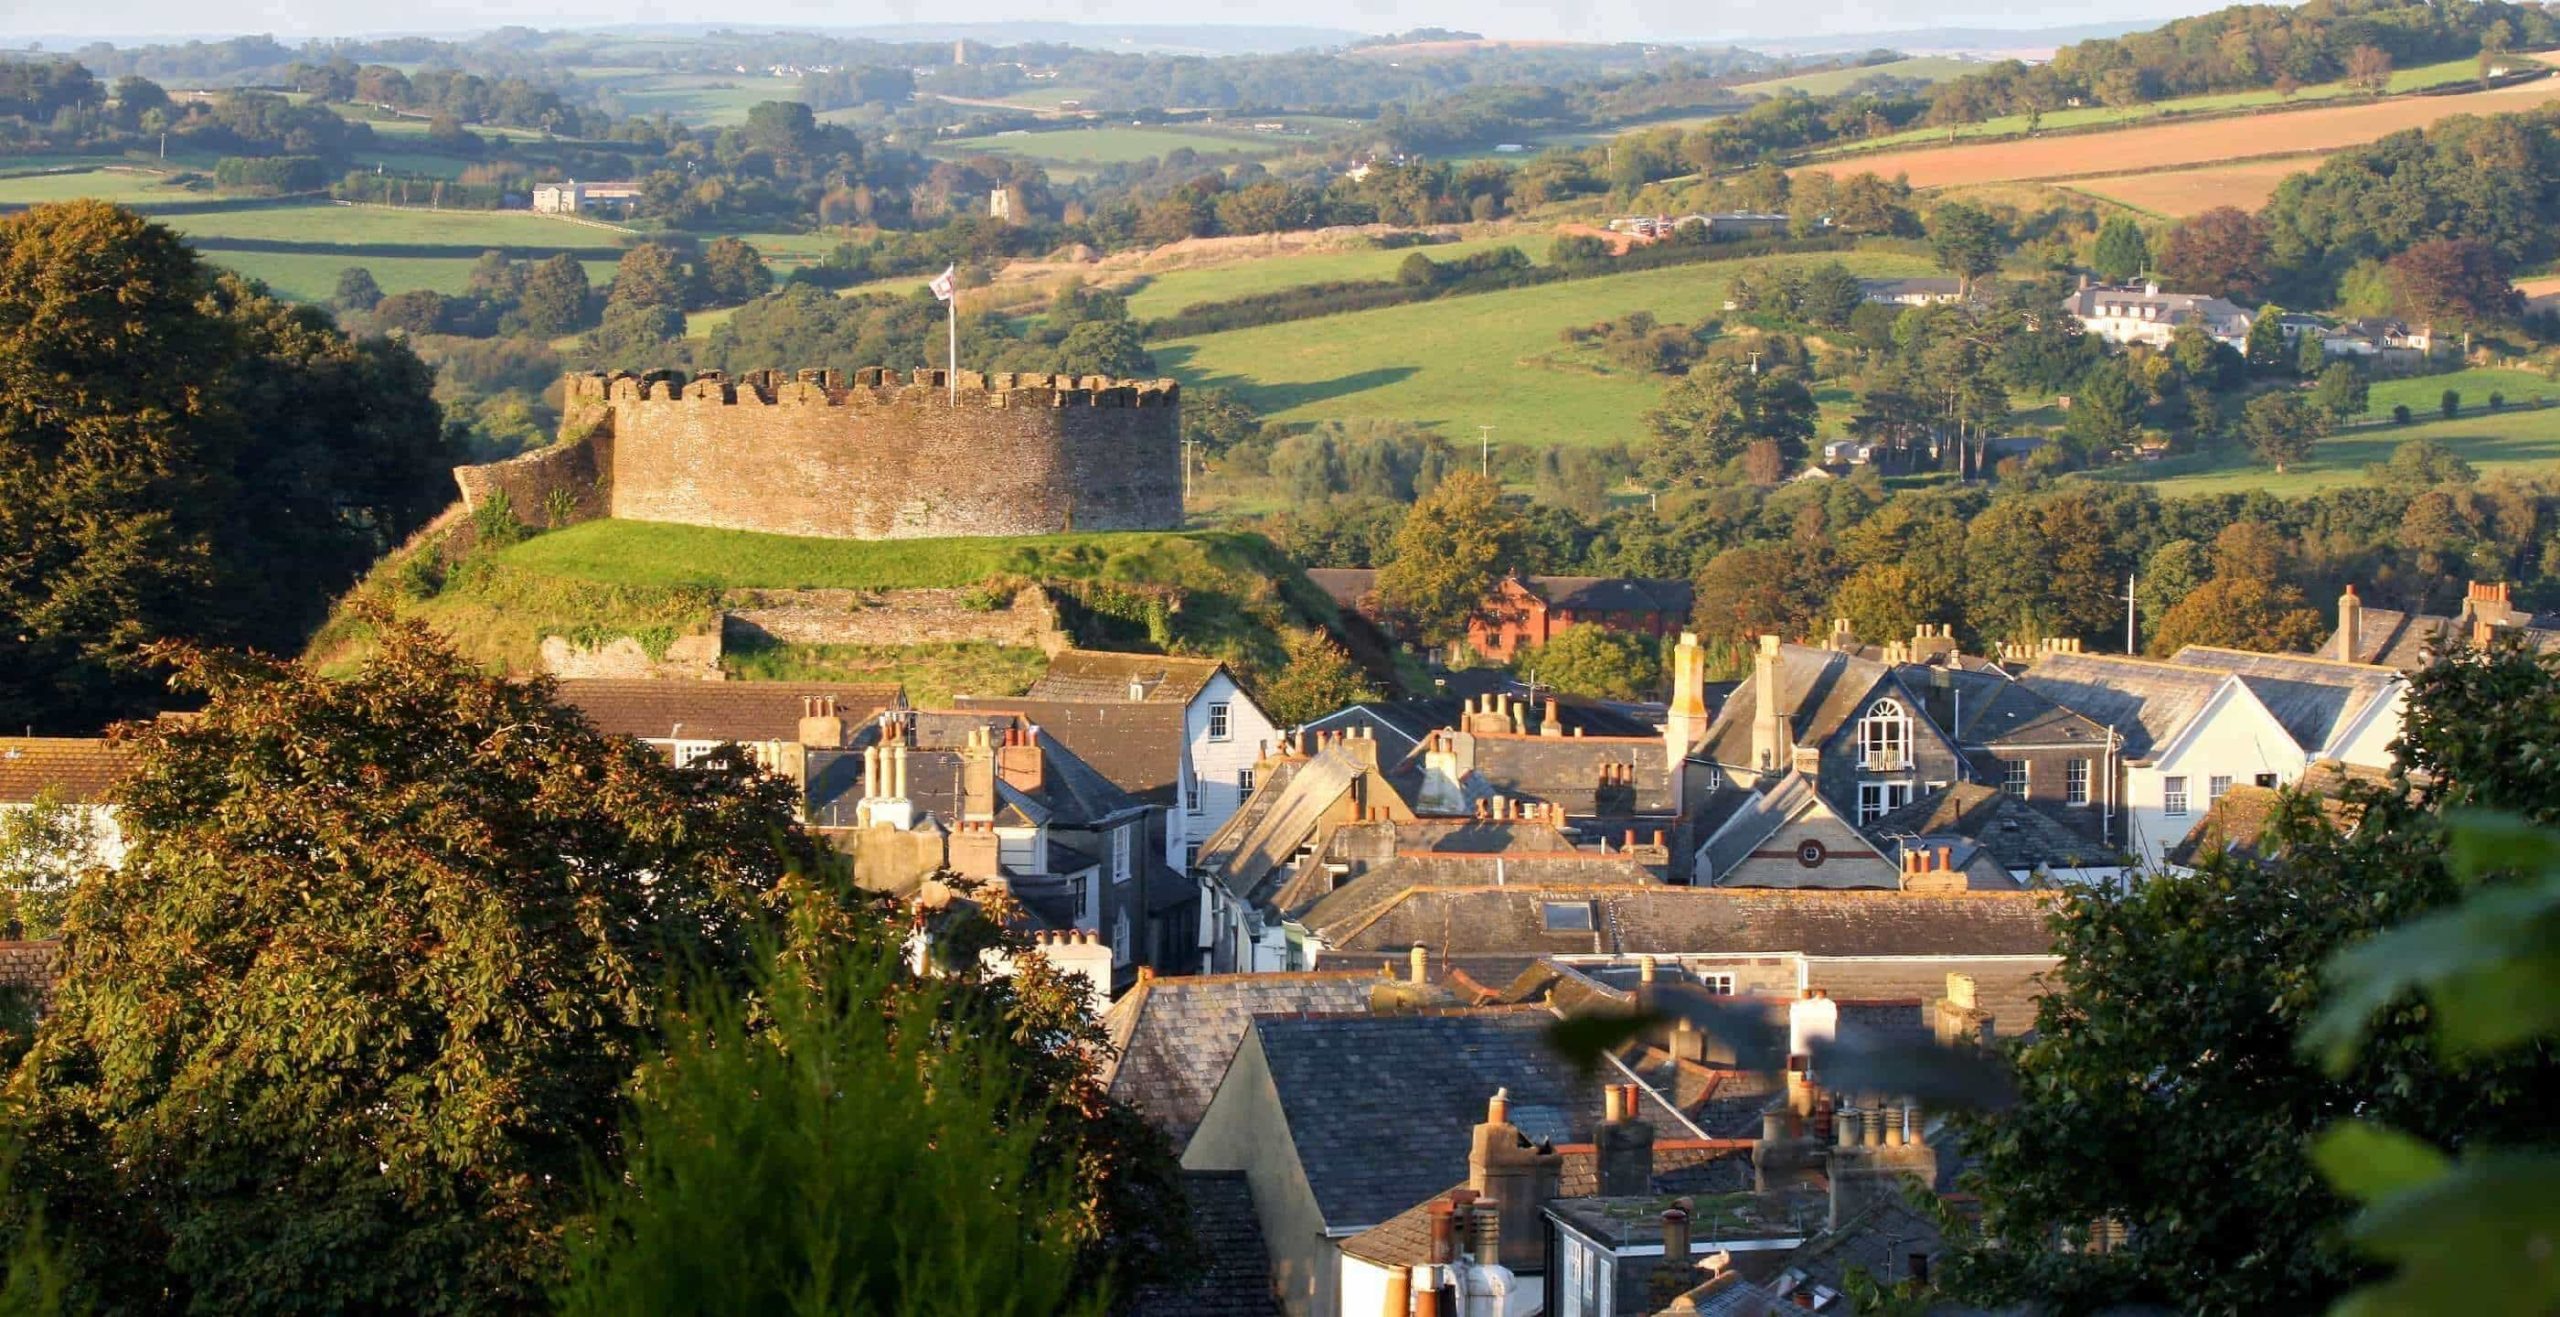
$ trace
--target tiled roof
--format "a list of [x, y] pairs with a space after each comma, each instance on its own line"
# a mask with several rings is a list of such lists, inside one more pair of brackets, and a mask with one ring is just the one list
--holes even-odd
[[[1509, 1007], [1401, 1015], [1263, 1016], [1253, 1022], [1297, 1156], [1327, 1228], [1372, 1227], [1467, 1178], [1471, 1134], [1496, 1090], [1508, 1089], [1513, 1124], [1558, 1142], [1587, 1142], [1603, 1111], [1602, 1075], [1583, 1075], [1546, 1042], [1555, 1017], [1545, 1009]], [[1648, 1104], [1648, 1118], [1668, 1124], [1671, 1114]]]
[[96, 738], [0, 737], [0, 804], [28, 804], [47, 794], [63, 803], [99, 803], [132, 770], [134, 754], [129, 748]]
[[[1817, 956], [2044, 956], [2053, 952], [2046, 922], [2053, 896], [2036, 892], [1905, 893], [1897, 890], [1815, 890], [1641, 886], [1548, 888], [1516, 875], [1507, 886], [1417, 887], [1401, 893], [1389, 907], [1332, 944], [1345, 952], [1374, 952], [1426, 943], [1436, 956], [1551, 954], [1770, 954], [1796, 952]], [[1560, 934], [1545, 931], [1544, 903], [1587, 902], [1593, 906], [1595, 932]]]
[[853, 683], [607, 679], [561, 679], [556, 682], [559, 701], [579, 709], [599, 731], [645, 739], [752, 743], [797, 740], [806, 696], [831, 696], [837, 700], [837, 713], [852, 729], [887, 709], [904, 707], [903, 691], [895, 683]]
[[2362, 807], [2340, 796], [2350, 782], [2385, 786], [2388, 777], [2379, 769], [2350, 767], [2328, 760], [2309, 769], [2295, 785], [2280, 789], [2235, 784], [2208, 809], [2205, 819], [2163, 857], [2170, 864], [2190, 868], [2217, 850], [2258, 857], [2269, 852], [2268, 832], [2280, 816], [2287, 795], [2309, 796], [2332, 827], [2351, 831], [2362, 816]]
[[[1440, 853], [1398, 856], [1371, 869], [1315, 901], [1297, 917], [1312, 933], [1336, 945], [1358, 935], [1367, 925], [1418, 891], [1434, 888], [1501, 888], [1518, 885], [1584, 894], [1659, 880], [1624, 852], [1606, 856], [1588, 852], [1539, 850], [1488, 854]], [[1534, 950], [1595, 949], [1588, 945], [1597, 930], [1585, 929], [1576, 934], [1583, 946], [1562, 948], [1539, 946]]]
[[[1813, 746], [1826, 741], [1863, 708], [1878, 682], [1892, 674], [1882, 663], [1826, 649], [1793, 644], [1780, 646], [1778, 674], [1796, 745]], [[1757, 772], [1753, 751], [1753, 725], [1757, 715], [1758, 682], [1746, 679], [1739, 683], [1718, 711], [1703, 743], [1705, 756], [1719, 764]]]
[[1685, 580], [1610, 577], [1528, 576], [1521, 583], [1555, 609], [1582, 612], [1630, 612], [1669, 614], [1685, 620], [1693, 609], [1694, 594], [1692, 584]]
[[1357, 610], [1363, 601], [1375, 588], [1378, 572], [1373, 569], [1346, 569], [1312, 568], [1305, 571], [1307, 578], [1344, 610]]
[[1955, 836], [1980, 844], [2002, 868], [2013, 871], [2117, 866], [2127, 861], [2119, 849], [2091, 839], [2039, 803], [2014, 797], [1994, 786], [1981, 783], [1959, 783], [1916, 801], [1875, 821], [1868, 830], [1879, 835], [1924, 837]]
[[1201, 1272], [1184, 1283], [1142, 1286], [1116, 1311], [1123, 1317], [1279, 1317], [1267, 1249], [1246, 1172], [1187, 1170], [1181, 1174], [1188, 1220], [1204, 1261]]
[[1876, 1280], [1889, 1285], [1909, 1276], [1909, 1255], [1917, 1253], [1934, 1258], [1945, 1251], [1943, 1236], [1933, 1220], [1915, 1210], [1896, 1193], [1885, 1193], [1841, 1225], [1789, 1253], [1781, 1271], [1799, 1273], [1807, 1280], [1835, 1290], [1842, 1288], [1850, 1271], [1864, 1271]]
[[1185, 737], [1184, 704], [1167, 703], [958, 696], [953, 703], [965, 711], [1007, 710], [1016, 712], [1123, 791], [1150, 805], [1174, 805]]
[[1160, 702], [1184, 706], [1204, 689], [1223, 666], [1217, 659], [1070, 649], [1056, 656], [1046, 674], [1033, 684], [1028, 694], [1035, 699], [1092, 702]]
[[2029, 689], [2122, 735], [2121, 753], [2128, 760], [2145, 760], [2195, 718], [2230, 676], [2224, 670], [2118, 656], [2056, 653], [2040, 657], [2019, 680]]
[[1106, 1081], [1113, 1096], [1128, 1100], [1181, 1147], [1195, 1130], [1255, 1014], [1364, 1011], [1380, 975], [1361, 972], [1316, 972], [1146, 978], [1115, 1002], [1103, 1022], [1117, 1052]]
[[[1648, 737], [1643, 740], [1504, 735], [1474, 737], [1474, 778], [1480, 778], [1483, 790], [1492, 794], [1559, 805], [1575, 818], [1609, 814], [1677, 814], [1680, 802], [1673, 798], [1669, 771], [1660, 741]], [[1631, 770], [1634, 782], [1633, 808], [1602, 807], [1601, 780], [1604, 771]]]
[[1945, 720], [1954, 724], [1950, 729], [1960, 744], [1994, 746], [2085, 741], [2094, 743], [2104, 740], [2104, 729], [2089, 719], [2062, 706], [1998, 668], [1981, 669], [1947, 668], [1934, 665], [1907, 665], [1897, 670], [1906, 686], [1917, 692], [1932, 692], [1936, 680], [1944, 680], [1951, 688]]
[[2393, 668], [2293, 655], [2272, 654], [2190, 645], [2174, 655], [2173, 662], [2236, 673], [2306, 753], [2318, 755], [2340, 730], [2403, 679]]
[[[1377, 726], [1393, 734], [1402, 744], [1390, 753], [1401, 756], [1433, 731], [1457, 728], [1463, 716], [1465, 700], [1454, 696], [1434, 696], [1355, 704], [1308, 723], [1308, 728], [1339, 729], [1356, 720]], [[1565, 733], [1593, 737], [1647, 737], [1659, 735], [1659, 727], [1610, 702], [1542, 693], [1531, 713], [1533, 724], [1541, 727], [1550, 702]]]
[[[1650, 1187], [1662, 1194], [1727, 1193], [1748, 1189], [1753, 1178], [1749, 1150], [1708, 1146], [1697, 1140], [1676, 1137], [1658, 1121]], [[1362, 1260], [1388, 1266], [1412, 1266], [1428, 1262], [1430, 1206], [1451, 1190], [1467, 1188], [1466, 1180], [1431, 1194], [1382, 1223], [1343, 1241], [1343, 1251]], [[1563, 1146], [1557, 1198], [1585, 1198], [1596, 1192], [1597, 1154], [1590, 1145]]]

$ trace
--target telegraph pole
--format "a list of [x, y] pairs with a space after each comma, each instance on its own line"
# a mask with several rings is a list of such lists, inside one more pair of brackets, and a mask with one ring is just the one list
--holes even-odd
[[1496, 427], [1489, 424], [1480, 424], [1480, 474], [1489, 476], [1489, 435]]
[[2136, 584], [2136, 574], [2129, 571], [2126, 592], [2122, 599], [2126, 606], [2126, 653], [2130, 656], [2138, 653], [2135, 608]]

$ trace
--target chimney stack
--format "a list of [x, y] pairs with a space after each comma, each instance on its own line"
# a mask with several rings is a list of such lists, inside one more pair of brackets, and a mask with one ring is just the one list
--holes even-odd
[[961, 754], [961, 816], [964, 821], [992, 821], [996, 807], [996, 756], [988, 728], [974, 728], [967, 734]]
[[1689, 751], [1705, 737], [1710, 722], [1704, 700], [1705, 655], [1694, 633], [1683, 631], [1673, 652], [1673, 689], [1664, 727], [1666, 760], [1676, 774], [1685, 763]]
[[1781, 658], [1782, 639], [1773, 633], [1760, 635], [1754, 668], [1754, 709], [1753, 746], [1755, 765], [1762, 773], [1784, 773], [1792, 762], [1792, 728], [1784, 701]]
[[1409, 959], [1410, 981], [1417, 985], [1428, 983], [1428, 966], [1429, 960], [1427, 944], [1417, 943], [1409, 949]]
[[2340, 662], [2356, 662], [2362, 651], [2361, 632], [2363, 607], [2353, 582], [2344, 587], [2338, 602], [2338, 629], [2339, 651], [2335, 656]]
[[1556, 1197], [1563, 1157], [1550, 1145], [1533, 1145], [1509, 1121], [1508, 1090], [1497, 1090], [1488, 1103], [1487, 1118], [1472, 1130], [1468, 1187], [1481, 1195], [1499, 1216], [1499, 1256], [1478, 1261], [1496, 1263], [1516, 1272], [1543, 1266], [1545, 1248], [1541, 1218], [1545, 1205]]
[[847, 730], [845, 722], [839, 715], [837, 698], [831, 695], [804, 696], [802, 716], [798, 725], [798, 740], [803, 747], [814, 748], [841, 749], [847, 744]]
[[1028, 728], [1009, 726], [1002, 731], [1002, 744], [996, 751], [997, 774], [1009, 786], [1027, 795], [1037, 795], [1042, 791], [1045, 781], [1045, 758], [1034, 731]]
[[1688, 1269], [1687, 1262], [1692, 1250], [1689, 1206], [1690, 1200], [1684, 1198], [1675, 1201], [1661, 1213], [1665, 1266], [1675, 1274], [1686, 1275]]
[[1598, 1166], [1598, 1192], [1600, 1196], [1637, 1196], [1650, 1190], [1655, 1131], [1651, 1123], [1639, 1119], [1639, 1090], [1635, 1084], [1611, 1085], [1606, 1090], [1606, 1119], [1594, 1132]]
[[1545, 704], [1539, 731], [1542, 737], [1562, 738], [1564, 732], [1559, 703], [1555, 698], [1550, 697]]

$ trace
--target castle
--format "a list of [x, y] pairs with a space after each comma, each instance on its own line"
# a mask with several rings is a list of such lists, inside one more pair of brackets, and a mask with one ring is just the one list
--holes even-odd
[[627, 374], [581, 373], [566, 377], [560, 444], [507, 461], [455, 469], [466, 510], [476, 511], [500, 491], [521, 520], [610, 517], [829, 538], [882, 539], [1176, 529], [1182, 522], [1178, 383], [1060, 375], [960, 372], [955, 392], [945, 371], [866, 368], [850, 373], [828, 370]]

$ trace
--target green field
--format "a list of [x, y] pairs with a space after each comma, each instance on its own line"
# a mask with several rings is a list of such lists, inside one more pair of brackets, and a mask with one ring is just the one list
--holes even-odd
[[[1642, 414], [1657, 403], [1665, 382], [1661, 377], [1595, 370], [1556, 358], [1561, 329], [1647, 309], [1666, 322], [1692, 323], [1718, 318], [1732, 272], [1794, 257], [1677, 266], [1246, 329], [1153, 345], [1158, 362], [1187, 385], [1229, 387], [1275, 420], [1398, 419], [1441, 425], [1451, 435], [1471, 439], [1477, 424], [1495, 425], [1497, 443], [1537, 447], [1639, 440]], [[1925, 258], [1859, 251], [1840, 257], [1864, 278], [1928, 274]]]
[[1227, 155], [1265, 157], [1285, 154], [1318, 138], [1288, 134], [1265, 134], [1200, 126], [1139, 126], [1121, 124], [1031, 132], [1024, 131], [939, 141], [931, 149], [932, 154], [948, 157], [976, 154], [999, 154], [1073, 167], [1094, 167], [1160, 158], [1177, 149], [1188, 149], [1207, 157]]
[[[366, 268], [386, 294], [423, 288], [451, 296], [465, 291], [474, 261], [466, 259], [375, 256], [355, 250], [346, 252], [286, 253], [216, 251], [203, 254], [209, 263], [234, 270], [263, 282], [277, 295], [295, 301], [323, 302], [333, 294], [339, 274], [351, 265]], [[615, 273], [614, 261], [582, 261], [592, 284], [601, 287]]]
[[1260, 570], [1267, 547], [1250, 537], [1218, 532], [1175, 534], [1144, 532], [879, 541], [809, 538], [636, 521], [603, 520], [541, 535], [504, 551], [506, 564], [552, 576], [640, 587], [701, 586], [724, 589], [846, 588], [850, 589], [949, 588], [970, 585], [997, 575], [1085, 577], [1120, 580], [1166, 579], [1186, 566], [1211, 572]]
[[1868, 78], [1880, 76], [1937, 81], [1955, 78], [1988, 67], [1980, 61], [1942, 56], [1925, 56], [1848, 69], [1833, 69], [1739, 84], [1732, 91], [1773, 95], [1788, 90], [1815, 96], [1834, 95]]
[[189, 235], [279, 241], [356, 248], [377, 244], [446, 244], [529, 250], [618, 246], [626, 235], [615, 230], [521, 211], [435, 210], [320, 203], [176, 216], [168, 222]]
[[1403, 262], [1417, 251], [1444, 262], [1496, 247], [1513, 245], [1534, 261], [1544, 260], [1552, 236], [1542, 231], [1524, 231], [1515, 235], [1405, 248], [1314, 252], [1170, 271], [1154, 275], [1127, 297], [1132, 315], [1141, 320], [1163, 317], [1197, 303], [1227, 300], [1311, 284], [1338, 281], [1392, 279]]
[[[2092, 105], [2057, 109], [2042, 115], [2038, 131], [2127, 124], [2164, 117], [2314, 102], [2354, 94], [2346, 84], [2339, 82], [2300, 87], [2290, 99], [2271, 89], [2194, 96], [2120, 107]], [[2008, 115], [1964, 125], [1916, 129], [1860, 141], [1847, 149], [1815, 153], [1815, 158], [1832, 159], [1894, 148], [1940, 144], [1952, 140], [2023, 136], [2030, 130], [2026, 115]], [[2465, 59], [2395, 71], [2388, 90], [2395, 95], [2476, 80], [2477, 60]]]
[[634, 76], [618, 75], [587, 79], [615, 98], [620, 113], [632, 115], [666, 114], [691, 126], [722, 126], [743, 123], [751, 107], [761, 102], [799, 100], [801, 83], [795, 78], [776, 78], [760, 73], [705, 75], [646, 72]]
[[2365, 467], [2388, 460], [2400, 444], [2422, 438], [2442, 441], [2484, 476], [2560, 468], [2560, 409], [2510, 409], [2504, 412], [2400, 426], [2347, 430], [2318, 444], [2310, 461], [2291, 465], [2280, 477], [2236, 445], [2220, 452], [2171, 459], [2155, 464], [2108, 469], [2098, 478], [2151, 483], [2163, 497], [2264, 492], [2281, 497], [2296, 497], [2366, 481]]
[[0, 205], [13, 206], [83, 198], [95, 198], [131, 205], [213, 198], [211, 192], [199, 193], [169, 186], [165, 175], [128, 169], [105, 169], [82, 172], [47, 173], [0, 177]]
[[2443, 392], [2448, 388], [2459, 392], [2464, 409], [2485, 407], [2491, 393], [2500, 393], [2510, 405], [2525, 405], [2537, 397], [2560, 398], [2560, 384], [2535, 372], [2513, 369], [2479, 368], [2445, 374], [2376, 380], [2370, 385], [2367, 414], [2378, 418], [2390, 415], [2395, 405], [2407, 405], [2419, 417], [2438, 414]]

